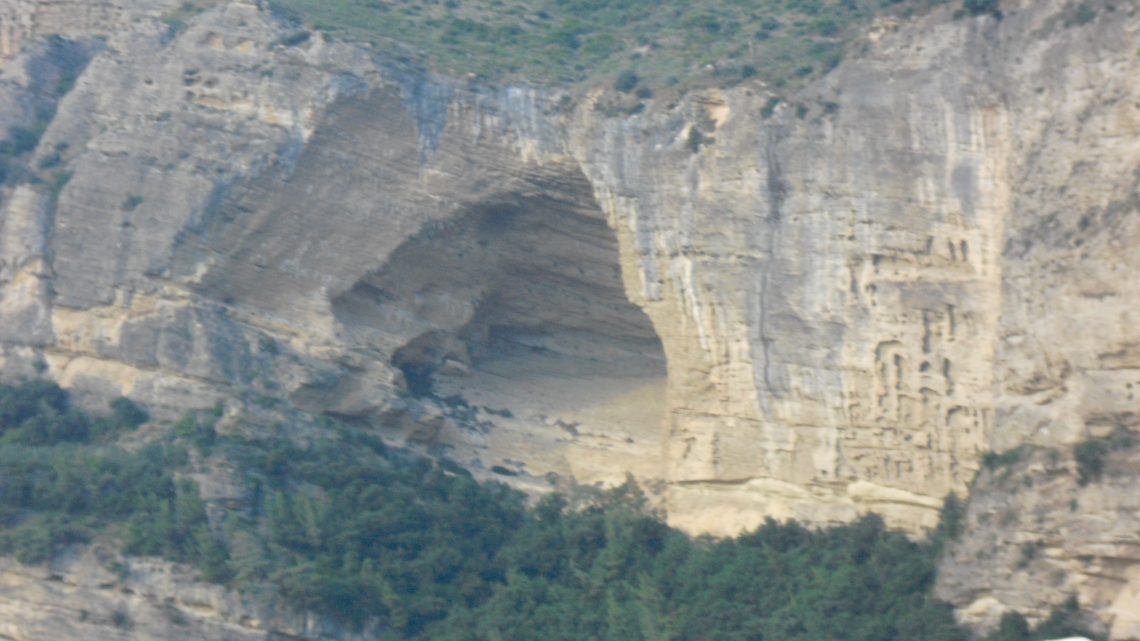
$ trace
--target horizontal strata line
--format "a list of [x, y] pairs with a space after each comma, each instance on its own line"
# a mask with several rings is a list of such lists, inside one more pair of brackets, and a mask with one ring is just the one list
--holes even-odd
[[668, 481], [669, 486], [699, 486], [703, 485], [720, 486], [738, 486], [745, 485], [754, 481], [773, 481], [782, 485], [792, 486], [810, 492], [813, 488], [820, 489], [846, 489], [849, 483], [844, 481], [831, 483], [813, 483], [802, 485], [770, 476], [758, 476], [754, 477], [748, 477], [725, 479], [695, 479]]
[[77, 359], [87, 359], [97, 362], [112, 363], [142, 372], [172, 376], [172, 378], [198, 382], [211, 385], [228, 384], [233, 382], [225, 379], [214, 379], [186, 373], [180, 370], [171, 369], [160, 366], [143, 365], [126, 360], [109, 357], [87, 352], [79, 352], [71, 350], [47, 347], [40, 350], [46, 355], [59, 356], [71, 359], [64, 367], [68, 366]]

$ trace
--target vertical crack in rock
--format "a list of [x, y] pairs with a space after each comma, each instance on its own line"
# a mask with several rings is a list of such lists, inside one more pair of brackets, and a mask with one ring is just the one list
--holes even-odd
[[410, 75], [400, 79], [404, 104], [410, 114], [414, 114], [419, 145], [420, 163], [427, 163], [438, 150], [440, 139], [447, 125], [448, 119], [448, 108], [451, 103], [452, 91], [448, 86], [431, 82], [426, 78], [416, 75]]
[[768, 414], [771, 410], [769, 396], [774, 388], [771, 373], [771, 338], [768, 325], [768, 316], [770, 308], [769, 297], [771, 278], [783, 215], [783, 205], [787, 195], [787, 186], [784, 181], [777, 149], [779, 142], [779, 133], [773, 128], [768, 131], [764, 147], [764, 165], [767, 171], [765, 193], [767, 197], [769, 233], [766, 238], [766, 256], [761, 279], [759, 297], [759, 337], [762, 345], [764, 390], [760, 397], [763, 410]]

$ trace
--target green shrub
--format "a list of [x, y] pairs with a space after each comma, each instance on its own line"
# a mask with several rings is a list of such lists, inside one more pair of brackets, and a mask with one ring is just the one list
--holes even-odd
[[72, 178], [73, 173], [69, 171], [57, 171], [52, 174], [48, 185], [50, 193], [53, 199], [58, 199], [63, 190]]
[[52, 152], [52, 153], [44, 157], [37, 163], [37, 167], [42, 170], [50, 169], [59, 166], [62, 162], [62, 155], [58, 152]]
[[21, 126], [17, 126], [9, 129], [8, 141], [3, 144], [3, 151], [8, 154], [17, 155], [24, 154], [33, 151], [38, 145], [38, 143], [44, 131], [43, 127], [30, 128]]
[[1049, 617], [1035, 628], [1032, 636], [1036, 639], [1057, 639], [1075, 637], [1085, 637], [1096, 640], [1102, 640], [1106, 637], [1090, 633], [1088, 624], [1089, 620], [1081, 610], [1075, 596], [1071, 596], [1052, 610]]
[[1017, 568], [1025, 568], [1038, 557], [1042, 544], [1038, 541], [1026, 542], [1021, 545], [1019, 549], [1019, 558], [1017, 564]]
[[760, 113], [761, 117], [766, 119], [771, 117], [774, 113], [777, 106], [782, 102], [781, 98], [773, 96], [767, 100], [765, 104], [761, 109]]
[[1136, 434], [1126, 428], [1120, 426], [1113, 430], [1106, 439], [1110, 450], [1115, 451], [1119, 451], [1129, 449], [1136, 445], [1137, 440]]
[[218, 435], [216, 431], [216, 424], [218, 416], [212, 413], [199, 411], [192, 411], [185, 414], [173, 425], [172, 430], [173, 435], [186, 440], [195, 448], [204, 454], [208, 454], [218, 439]]
[[[0, 553], [15, 553], [22, 561], [35, 562], [46, 560], [62, 546], [85, 540], [94, 531], [115, 523], [138, 522], [127, 535], [128, 547], [153, 554], [156, 548], [143, 545], [144, 541], [186, 538], [189, 527], [198, 525], [205, 512], [191, 519], [183, 508], [189, 499], [178, 497], [196, 493], [196, 489], [188, 486], [176, 487], [171, 474], [186, 462], [184, 452], [154, 444], [135, 452], [126, 452], [117, 448], [101, 449], [71, 445], [27, 446], [0, 445], [0, 505], [15, 514], [15, 526], [0, 533]], [[168, 556], [190, 562], [198, 557], [183, 547], [170, 547]]]
[[1066, 26], [1083, 26], [1093, 21], [1097, 16], [1095, 9], [1087, 3], [1081, 3], [1076, 9], [1073, 14], [1072, 18], [1066, 21]]
[[[923, 10], [946, 0], [901, 0], [897, 2], [755, 0], [702, 0], [698, 2], [630, 0], [595, 1], [575, 0], [522, 0], [509, 5], [499, 0], [470, 0], [404, 4], [358, 0], [272, 0], [270, 8], [297, 29], [316, 29], [342, 39], [368, 42], [389, 51], [397, 41], [406, 60], [449, 74], [474, 73], [497, 81], [506, 78], [532, 83], [607, 82], [635, 59], [642, 84], [663, 85], [670, 78], [686, 79], [707, 74], [706, 69], [737, 69], [751, 64], [759, 78], [774, 85], [795, 80], [794, 70], [809, 65], [815, 74], [826, 71], [842, 53], [847, 42], [863, 33], [877, 13]], [[820, 46], [832, 52], [826, 60], [814, 58]], [[723, 75], [725, 84], [740, 80], [739, 74]]]
[[964, 10], [970, 14], [975, 16], [988, 13], [997, 15], [1000, 11], [999, 6], [999, 0], [964, 0], [963, 5]]
[[304, 30], [300, 30], [279, 40], [279, 44], [285, 47], [291, 47], [298, 46], [307, 42], [311, 39], [311, 32]]
[[965, 526], [966, 514], [966, 506], [956, 493], [952, 492], [945, 497], [940, 513], [939, 525], [931, 535], [931, 544], [936, 553], [941, 551], [947, 543], [957, 540], [961, 535]]
[[127, 197], [120, 206], [121, 211], [135, 211], [144, 201], [143, 197], [133, 194]]
[[710, 140], [697, 127], [693, 126], [690, 129], [687, 141], [687, 145], [692, 153], [698, 153], [702, 145]]
[[1078, 466], [1078, 480], [1080, 485], [1086, 485], [1091, 482], [1099, 480], [1103, 473], [1104, 463], [1110, 448], [1107, 441], [1098, 439], [1082, 441], [1074, 447], [1074, 456]]
[[628, 93], [634, 90], [638, 85], [640, 81], [639, 77], [634, 71], [626, 69], [622, 71], [615, 80], [614, 84], [614, 88], [622, 92]]
[[135, 429], [147, 420], [146, 412], [128, 399], [118, 398], [110, 403], [111, 416], [94, 419], [72, 408], [67, 392], [51, 381], [33, 380], [14, 385], [0, 385], [0, 443], [5, 443], [34, 446], [44, 446], [62, 443], [85, 443], [108, 440], [121, 431]]
[[123, 428], [134, 429], [146, 423], [149, 419], [149, 414], [138, 405], [129, 399], [124, 397], [118, 397], [109, 402], [109, 406], [112, 412], [112, 415], [116, 423]]
[[1007, 612], [1002, 615], [999, 624], [998, 629], [995, 634], [987, 638], [987, 641], [1031, 641], [1029, 625], [1024, 616], [1016, 612]]
[[1031, 628], [1023, 615], [1014, 611], [1007, 612], [1002, 615], [997, 629], [980, 641], [1040, 641], [1050, 639], [1081, 637], [1103, 641], [1104, 637], [1091, 632], [1075, 597], [1070, 597], [1062, 604], [1052, 610], [1048, 618], [1035, 627]]
[[67, 393], [53, 382], [45, 380], [32, 380], [12, 386], [0, 385], [0, 430], [16, 426], [38, 416], [42, 413], [54, 414], [64, 412], [69, 408]]
[[129, 616], [125, 610], [115, 610], [111, 616], [111, 621], [114, 626], [120, 628], [129, 628], [131, 624]]
[[984, 454], [982, 458], [982, 464], [985, 469], [993, 470], [1014, 465], [1019, 462], [1021, 454], [1020, 448], [1015, 448], [1000, 453], [991, 451]]

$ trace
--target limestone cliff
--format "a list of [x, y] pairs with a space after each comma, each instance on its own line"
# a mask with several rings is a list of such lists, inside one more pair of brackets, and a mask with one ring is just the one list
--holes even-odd
[[[933, 525], [946, 492], [966, 492], [985, 452], [1023, 445], [1066, 448], [1109, 425], [1135, 430], [1135, 387], [1140, 385], [1140, 279], [1140, 84], [1140, 9], [1128, 2], [1095, 2], [1092, 20], [1076, 19], [1076, 4], [1063, 0], [1003, 1], [1004, 16], [951, 17], [950, 7], [906, 23], [881, 22], [833, 73], [776, 103], [769, 88], [754, 83], [648, 100], [637, 115], [609, 116], [607, 90], [554, 92], [438, 78], [391, 62], [383, 53], [298, 33], [256, 3], [235, 0], [175, 21], [176, 2], [6, 2], [0, 3], [0, 122], [10, 128], [46, 128], [33, 149], [14, 161], [0, 204], [0, 368], [8, 378], [43, 373], [92, 398], [123, 393], [169, 415], [224, 399], [235, 409], [283, 398], [300, 410], [368, 421], [392, 440], [418, 443], [478, 469], [511, 471], [519, 484], [545, 488], [548, 472], [588, 482], [617, 480], [630, 471], [656, 491], [672, 523], [693, 531], [734, 532], [771, 516], [831, 524], [872, 510], [915, 532]], [[1134, 558], [1097, 592], [1100, 606], [1139, 581]], [[1040, 593], [985, 592], [1002, 607], [1045, 607]], [[981, 572], [962, 575], [959, 594], [980, 594]], [[1033, 486], [1016, 495], [1027, 506], [1044, 499]], [[1080, 514], [1115, 498], [1079, 500]], [[1114, 489], [1091, 483], [1089, 497]]]

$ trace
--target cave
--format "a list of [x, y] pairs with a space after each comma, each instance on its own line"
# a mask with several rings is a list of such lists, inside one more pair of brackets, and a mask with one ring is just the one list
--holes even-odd
[[[530, 473], [561, 472], [589, 478], [593, 467], [598, 474], [624, 473], [629, 463], [603, 463], [604, 455], [637, 456], [646, 448], [659, 449], [667, 365], [661, 343], [648, 316], [625, 296], [617, 239], [580, 173], [523, 192], [502, 193], [465, 208], [459, 215], [426, 226], [394, 251], [382, 267], [333, 300], [334, 314], [353, 342], [389, 356], [391, 364], [402, 371], [407, 394], [423, 402], [460, 410], [467, 429], [481, 432], [479, 458], [492, 467]], [[575, 463], [575, 450], [589, 451], [590, 463]]]

